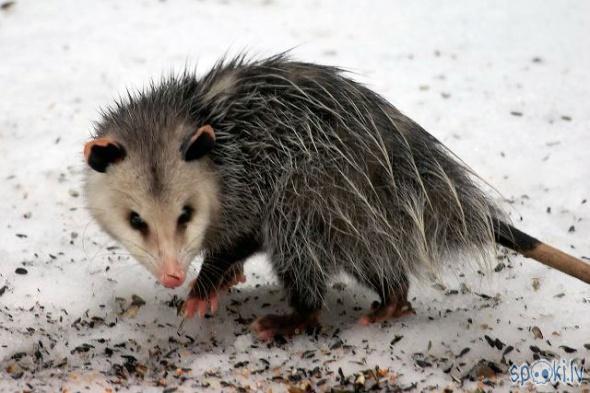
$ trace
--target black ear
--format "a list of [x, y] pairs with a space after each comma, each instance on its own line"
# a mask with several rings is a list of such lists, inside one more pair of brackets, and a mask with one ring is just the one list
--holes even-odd
[[103, 137], [104, 138], [99, 138], [86, 143], [84, 147], [84, 154], [86, 161], [91, 168], [102, 173], [106, 172], [108, 166], [124, 159], [126, 155], [125, 149], [120, 145], [112, 140], [111, 138]]
[[197, 130], [186, 144], [181, 147], [181, 151], [183, 159], [188, 162], [189, 161], [197, 160], [207, 154], [215, 145], [215, 133], [213, 129], [210, 125], [205, 125], [197, 129]]

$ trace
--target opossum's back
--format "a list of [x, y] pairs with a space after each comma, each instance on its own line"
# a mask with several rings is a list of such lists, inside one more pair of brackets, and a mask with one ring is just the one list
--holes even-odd
[[230, 124], [231, 135], [220, 135], [220, 139], [236, 142], [232, 152], [244, 152], [251, 157], [247, 173], [268, 174], [259, 176], [272, 194], [269, 205], [275, 212], [322, 224], [331, 235], [349, 239], [348, 244], [364, 244], [374, 254], [379, 254], [380, 244], [383, 257], [396, 253], [400, 259], [431, 260], [444, 252], [460, 248], [481, 248], [491, 242], [491, 217], [497, 210], [478, 186], [469, 172], [442, 144], [377, 94], [348, 78], [335, 68], [291, 62], [278, 58], [243, 69], [238, 77], [239, 87], [226, 117], [237, 124]]

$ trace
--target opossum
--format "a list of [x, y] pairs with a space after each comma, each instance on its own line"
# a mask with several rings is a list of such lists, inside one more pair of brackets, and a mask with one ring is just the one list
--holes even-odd
[[254, 253], [265, 251], [294, 311], [288, 315], [270, 315], [257, 319], [252, 326], [261, 339], [289, 335], [317, 325], [330, 277], [342, 271], [376, 292], [381, 300], [360, 321], [365, 324], [414, 312], [408, 298], [410, 277], [426, 278], [441, 270], [446, 261], [462, 258], [482, 264], [491, 259], [497, 243], [572, 274], [570, 262], [587, 283], [590, 275], [580, 261], [546, 245], [513, 227], [505, 212], [483, 188], [481, 180], [432, 135], [376, 93], [350, 78], [347, 73], [336, 67], [299, 62], [283, 54], [255, 61], [243, 56], [221, 60], [202, 78], [189, 71], [167, 78], [121, 100], [103, 112], [92, 139], [83, 147], [87, 165], [85, 191], [89, 210], [104, 230], [122, 243], [166, 288], [182, 286], [189, 264], [201, 252], [205, 259], [184, 306], [186, 317], [217, 310], [218, 292], [243, 280], [242, 263]]

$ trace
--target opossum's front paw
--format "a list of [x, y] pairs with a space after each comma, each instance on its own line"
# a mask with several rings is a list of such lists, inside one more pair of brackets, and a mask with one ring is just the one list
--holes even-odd
[[197, 314], [203, 319], [209, 309], [213, 315], [218, 311], [220, 293], [228, 290], [235, 285], [246, 282], [246, 278], [243, 272], [243, 264], [237, 263], [229, 268], [223, 275], [219, 283], [216, 288], [211, 290], [206, 294], [208, 289], [204, 283], [211, 281], [211, 278], [204, 279], [201, 275], [190, 284], [192, 289], [188, 297], [182, 307], [182, 314], [184, 318], [192, 318]]
[[359, 324], [366, 326], [370, 324], [383, 321], [388, 319], [392, 319], [414, 314], [416, 314], [410, 302], [406, 301], [401, 302], [395, 302], [384, 305], [378, 302], [373, 302], [370, 312], [359, 319]]
[[232, 287], [241, 283], [246, 283], [246, 277], [243, 270], [243, 263], [237, 263], [233, 265], [223, 274], [222, 279], [219, 285], [219, 290], [228, 290]]
[[307, 315], [301, 315], [296, 313], [285, 315], [267, 315], [259, 318], [251, 324], [251, 328], [258, 338], [265, 341], [269, 341], [278, 336], [285, 336], [289, 337], [304, 332], [306, 329], [311, 328], [319, 327], [318, 313], [314, 313]]
[[206, 298], [194, 297], [190, 297], [186, 299], [182, 307], [181, 313], [184, 318], [193, 318], [197, 314], [203, 319], [209, 309], [213, 315], [218, 311], [218, 299], [217, 292], [213, 292]]

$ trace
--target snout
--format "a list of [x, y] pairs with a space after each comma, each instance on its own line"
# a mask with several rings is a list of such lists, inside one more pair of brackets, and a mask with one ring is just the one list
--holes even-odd
[[184, 283], [186, 276], [185, 269], [176, 261], [168, 261], [163, 264], [160, 274], [159, 280], [162, 285], [167, 288], [175, 288], [180, 286]]

